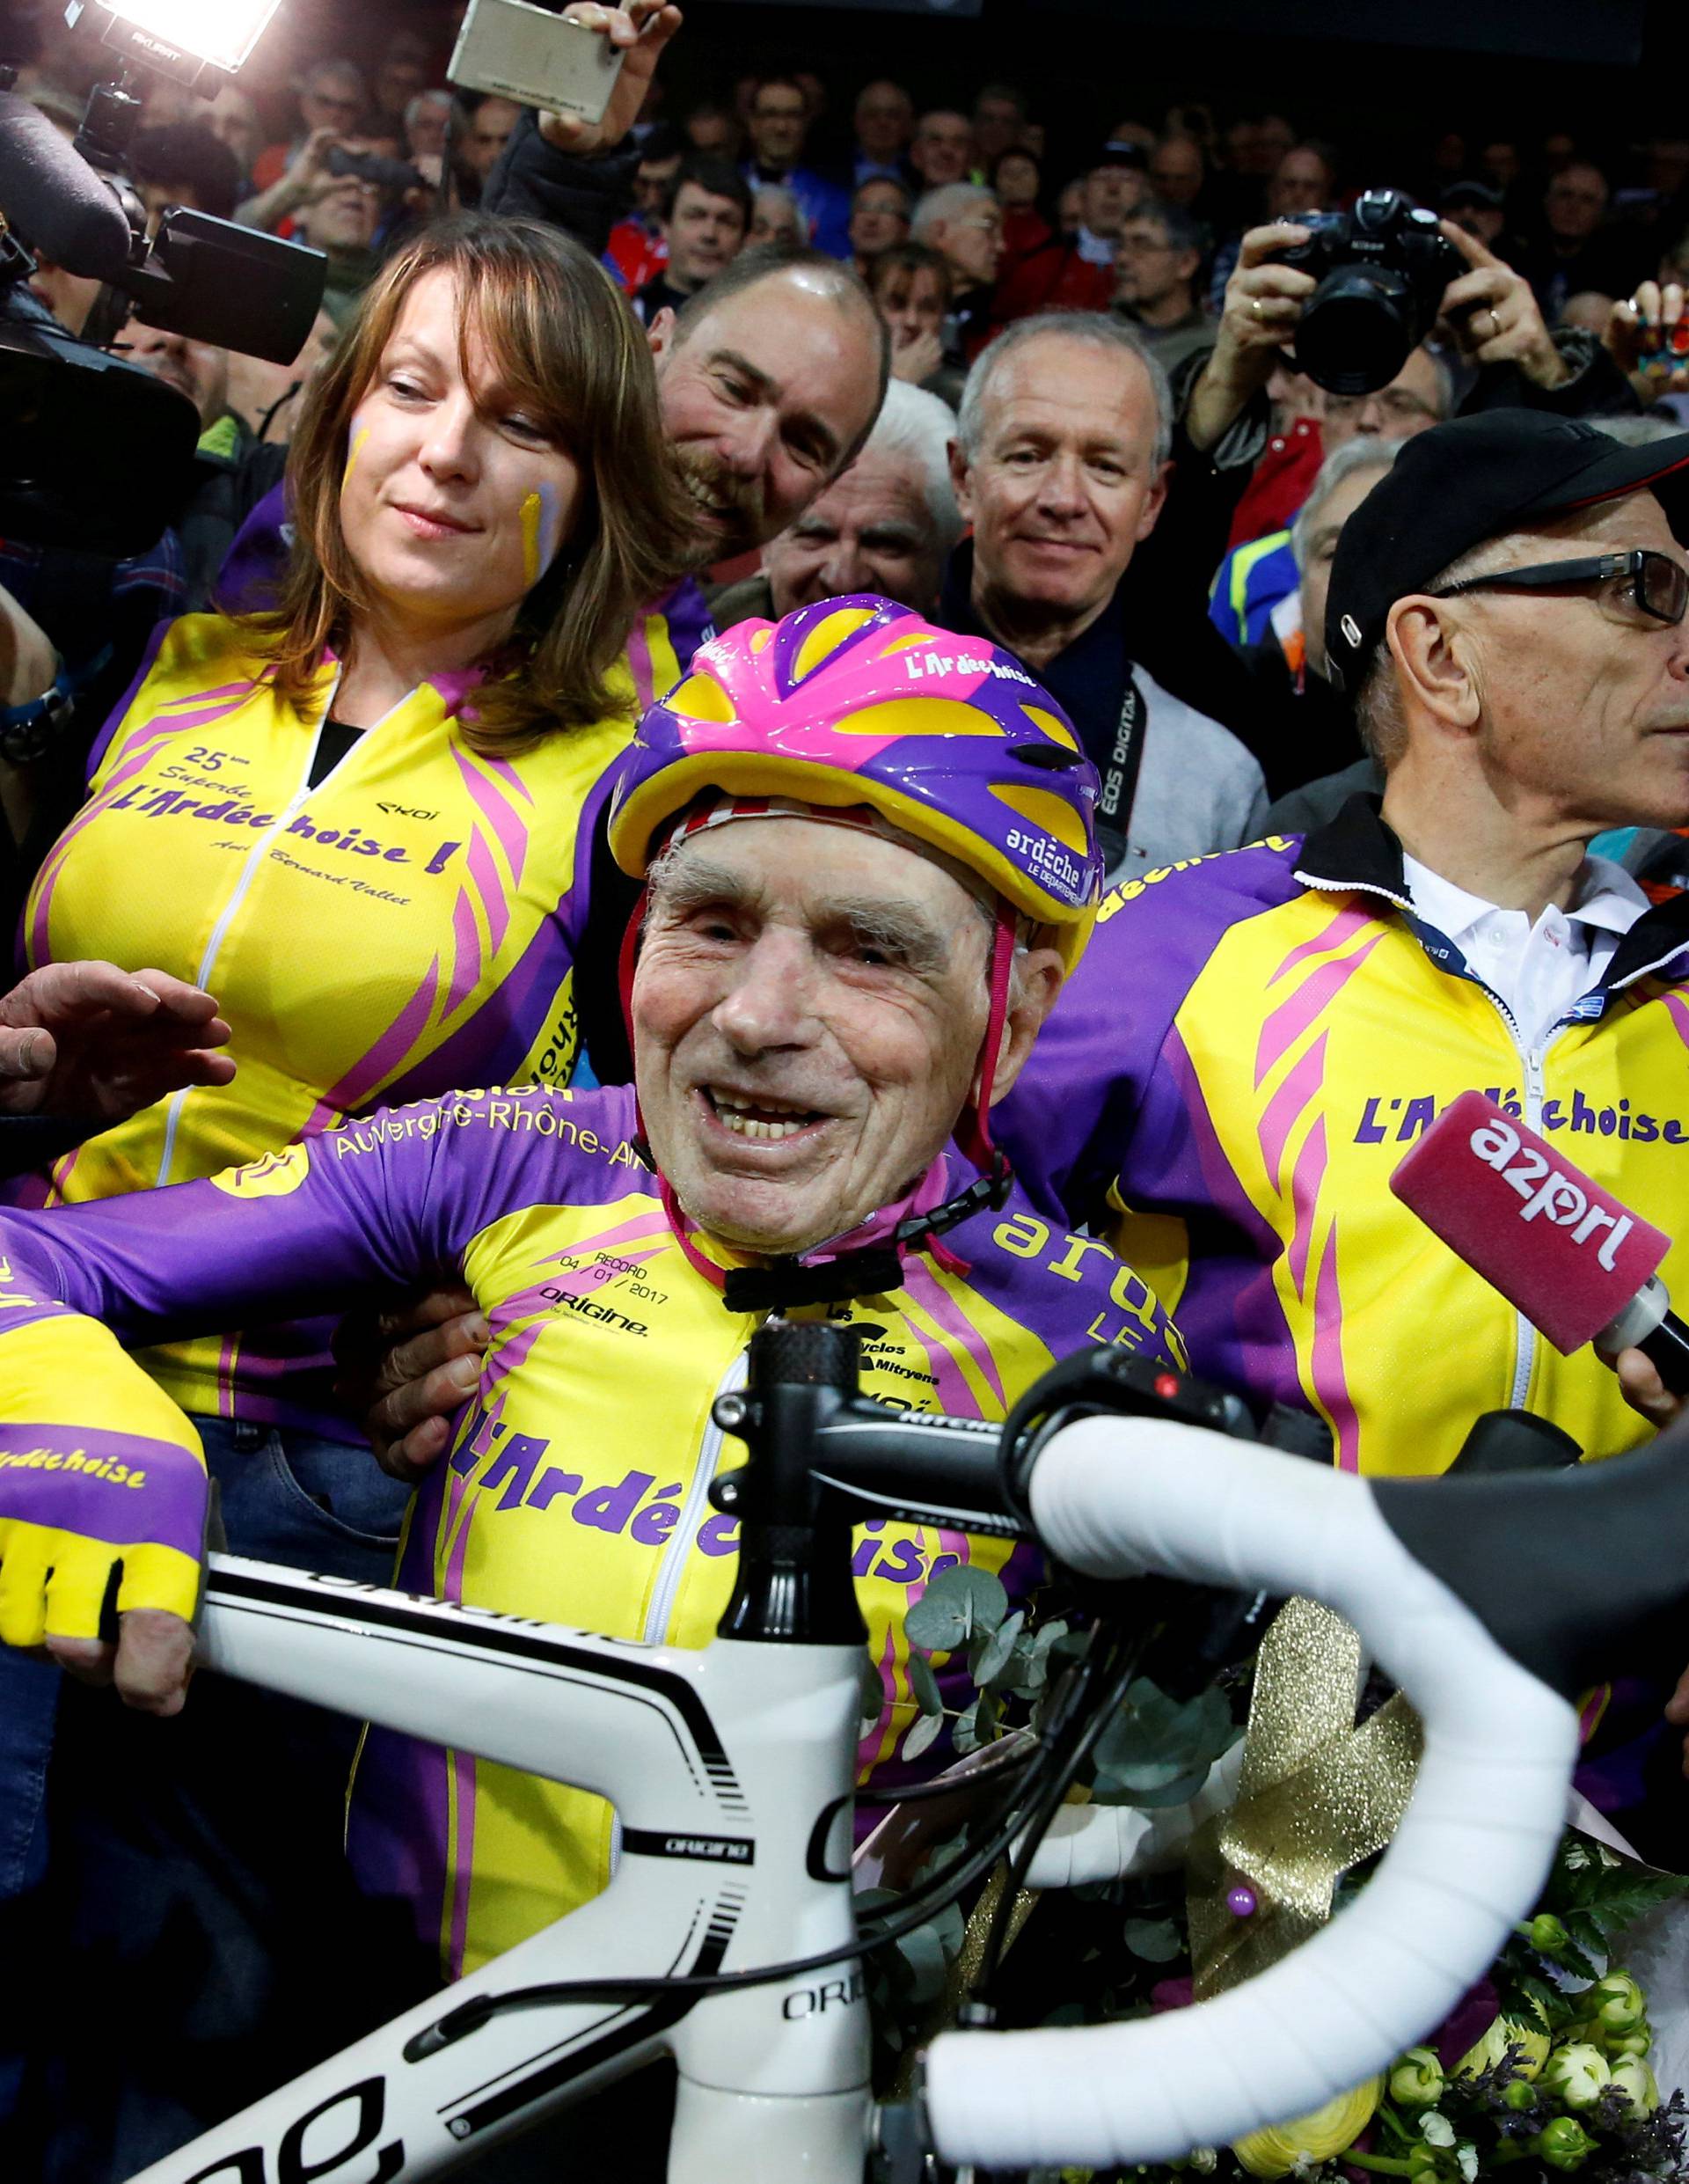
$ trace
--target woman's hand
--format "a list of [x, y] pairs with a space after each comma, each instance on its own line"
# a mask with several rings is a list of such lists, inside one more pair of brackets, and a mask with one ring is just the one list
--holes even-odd
[[579, 0], [564, 11], [566, 18], [604, 36], [624, 55], [622, 68], [601, 121], [595, 124], [574, 116], [548, 112], [540, 117], [539, 128], [545, 140], [559, 150], [577, 155], [607, 152], [621, 143], [639, 114], [662, 49], [683, 25], [680, 8], [659, 0], [629, 0], [623, 8], [596, 4], [596, 0]]
[[938, 335], [931, 332], [916, 333], [903, 347], [894, 347], [890, 360], [890, 375], [901, 381], [918, 386], [940, 367], [943, 360], [942, 344]]
[[234, 1078], [236, 1064], [220, 1050], [232, 1036], [210, 995], [157, 969], [130, 974], [105, 961], [54, 964], [32, 972], [0, 1000], [0, 1112], [82, 1114], [113, 1123], [183, 1086], [221, 1086]]
[[1640, 284], [1633, 298], [1614, 304], [1603, 341], [1645, 407], [1666, 394], [1689, 391], [1689, 326], [1685, 326], [1685, 305], [1689, 294], [1682, 285], [1649, 281]]

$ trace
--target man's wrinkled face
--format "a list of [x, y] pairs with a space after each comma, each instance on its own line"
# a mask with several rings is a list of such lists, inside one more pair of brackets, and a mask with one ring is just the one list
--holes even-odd
[[1187, 290], [1199, 262], [1195, 253], [1177, 250], [1168, 240], [1162, 221], [1152, 215], [1130, 216], [1123, 224], [1116, 245], [1115, 302], [1130, 310], [1153, 309], [1182, 289]]
[[1000, 160], [996, 169], [995, 186], [1000, 201], [1005, 208], [1032, 207], [1035, 202], [1040, 185], [1040, 172], [1036, 161], [1026, 153], [1013, 151]]
[[139, 319], [131, 319], [114, 345], [134, 363], [187, 397], [198, 411], [202, 433], [225, 409], [229, 376], [228, 351], [143, 325]]
[[460, 143], [461, 155], [467, 168], [485, 182], [501, 156], [521, 114], [515, 103], [489, 95], [476, 110]]
[[362, 117], [363, 101], [362, 87], [356, 77], [331, 71], [314, 77], [300, 96], [300, 110], [304, 134], [330, 128], [343, 135], [350, 135]]
[[927, 114], [920, 121], [911, 150], [911, 159], [930, 189], [966, 180], [974, 158], [971, 127], [966, 117], [958, 113], [942, 111]]
[[1323, 677], [1327, 663], [1324, 637], [1326, 611], [1333, 561], [1342, 531], [1351, 516], [1386, 472], [1386, 467], [1364, 465], [1337, 484], [1323, 501], [1308, 534], [1299, 580], [1302, 624], [1309, 670]]
[[1268, 216], [1272, 221], [1290, 218], [1298, 212], [1324, 209], [1330, 204], [1333, 179], [1321, 156], [1306, 147], [1288, 153], [1279, 163], [1267, 190]]
[[793, 817], [735, 822], [694, 836], [657, 869], [631, 1000], [635, 1077], [650, 1150], [687, 1213], [710, 1234], [745, 1249], [771, 1253], [808, 1250], [897, 1199], [925, 1172], [953, 1130], [975, 1075], [987, 1020], [990, 926], [962, 885], [936, 863], [877, 835]]
[[632, 194], [635, 209], [647, 219], [655, 219], [659, 214], [667, 192], [680, 167], [681, 154], [676, 152], [666, 158], [640, 160], [635, 172]]
[[848, 236], [857, 258], [866, 260], [907, 238], [910, 224], [910, 202], [904, 192], [893, 181], [883, 180], [866, 182], [855, 193]]
[[758, 91], [749, 115], [749, 131], [754, 150], [762, 165], [780, 171], [794, 164], [801, 152], [808, 123], [807, 107], [802, 93], [795, 85], [767, 84]]
[[1109, 238], [1118, 236], [1123, 219], [1143, 202], [1148, 187], [1144, 172], [1129, 165], [1104, 165], [1093, 170], [1083, 180], [1082, 215], [1085, 226], [1098, 238]]
[[1324, 451], [1327, 456], [1356, 437], [1374, 436], [1396, 441], [1407, 440], [1442, 421], [1444, 398], [1443, 381], [1430, 354], [1422, 345], [1410, 352], [1397, 377], [1384, 388], [1359, 396], [1325, 394], [1322, 429]]
[[987, 163], [994, 159], [1017, 142], [1022, 118], [1019, 106], [1013, 99], [998, 97], [982, 97], [976, 105], [973, 127], [974, 137], [979, 158]]
[[960, 288], [988, 285], [995, 280], [1004, 251], [1004, 226], [1001, 208], [994, 202], [982, 200], [957, 216], [933, 225], [931, 231], [932, 244], [944, 255]]
[[1173, 138], [1159, 144], [1152, 157], [1149, 172], [1151, 186], [1155, 194], [1169, 202], [1188, 207], [1201, 192], [1204, 178], [1204, 164], [1200, 149], [1192, 139]]
[[891, 597], [929, 615], [936, 607], [942, 563], [940, 542], [924, 491], [907, 456], [869, 447], [823, 493], [793, 524], [764, 549], [763, 568], [769, 577], [777, 619], [801, 605], [852, 593], [870, 592]]
[[203, 125], [236, 156], [244, 172], [249, 172], [260, 145], [260, 129], [256, 108], [249, 97], [232, 84], [224, 84], [202, 109]]
[[717, 195], [690, 180], [680, 187], [667, 227], [669, 245], [669, 279], [684, 293], [702, 285], [735, 257], [744, 239], [745, 222], [742, 206], [732, 199]]
[[912, 110], [908, 95], [894, 84], [882, 82], [868, 84], [860, 94], [855, 108], [855, 126], [859, 146], [867, 158], [888, 165], [899, 157], [909, 142], [913, 124]]
[[1003, 361], [984, 390], [979, 447], [970, 460], [956, 451], [952, 464], [962, 516], [974, 528], [976, 582], [1013, 612], [1031, 610], [1065, 619], [1080, 617], [1111, 597], [1138, 542], [1152, 528], [1166, 488], [1153, 459], [1157, 422], [1153, 385], [1141, 359], [1124, 349], [1106, 348], [1055, 333], [1027, 341]]
[[354, 252], [370, 248], [380, 217], [381, 194], [377, 187], [354, 175], [336, 180], [322, 196], [307, 205], [297, 216], [298, 227], [311, 247], [327, 252]]
[[[1503, 802], [1542, 807], [1591, 832], [1616, 825], [1681, 826], [1689, 822], [1689, 623], [1663, 625], [1637, 610], [1622, 579], [1576, 594], [1485, 592], [1447, 603], [1458, 610], [1484, 707], [1478, 734], [1483, 768]], [[1640, 547], [1653, 548], [1689, 565], [1656, 498], [1639, 491], [1564, 524], [1504, 542], [1504, 563], [1519, 568]]]
[[1551, 180], [1544, 194], [1544, 210], [1548, 227], [1559, 240], [1579, 243], [1595, 232], [1605, 211], [1610, 193], [1605, 177], [1595, 167], [1575, 161]]
[[669, 315], [661, 314], [652, 328], [664, 427], [709, 537], [709, 559], [722, 560], [764, 544], [789, 524], [831, 480], [871, 420], [878, 392], [880, 367], [874, 328], [859, 310], [842, 306], [803, 268], [778, 271], [707, 310], [676, 344]]

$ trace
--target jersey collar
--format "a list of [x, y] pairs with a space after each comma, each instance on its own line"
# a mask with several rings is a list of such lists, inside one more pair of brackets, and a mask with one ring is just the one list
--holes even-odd
[[[1323, 891], [1366, 892], [1382, 898], [1402, 913], [1436, 960], [1452, 944], [1417, 919], [1404, 873], [1401, 844], [1381, 817], [1381, 797], [1361, 792], [1349, 798], [1334, 820], [1305, 838], [1294, 876], [1305, 886]], [[1689, 951], [1689, 890], [1650, 908], [1624, 934], [1608, 968], [1602, 994], [1612, 993], [1649, 974], [1689, 976], [1689, 963], [1676, 963]], [[1453, 968], [1470, 977], [1459, 956]], [[1427, 935], [1442, 942], [1442, 950], [1429, 944]]]

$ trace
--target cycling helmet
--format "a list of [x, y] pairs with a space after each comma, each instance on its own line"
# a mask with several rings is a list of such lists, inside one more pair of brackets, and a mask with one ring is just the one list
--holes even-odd
[[1103, 866], [1094, 832], [1099, 778], [1062, 710], [1014, 656], [991, 642], [940, 629], [906, 605], [866, 593], [802, 606], [776, 623], [747, 619], [699, 648], [684, 678], [645, 714], [622, 767], [609, 819], [609, 846], [623, 871], [642, 878], [671, 824], [710, 789], [735, 797], [786, 797], [811, 806], [866, 806], [892, 825], [980, 876], [1010, 909], [1048, 928], [1070, 971], [1085, 948], [1100, 898]]

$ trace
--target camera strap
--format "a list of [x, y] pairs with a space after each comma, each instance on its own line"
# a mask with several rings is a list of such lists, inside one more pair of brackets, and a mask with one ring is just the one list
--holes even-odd
[[1111, 746], [1100, 768], [1101, 785], [1098, 805], [1098, 830], [1102, 840], [1106, 868], [1113, 872], [1124, 855], [1140, 771], [1147, 726], [1147, 707], [1128, 663], [1120, 712]]

